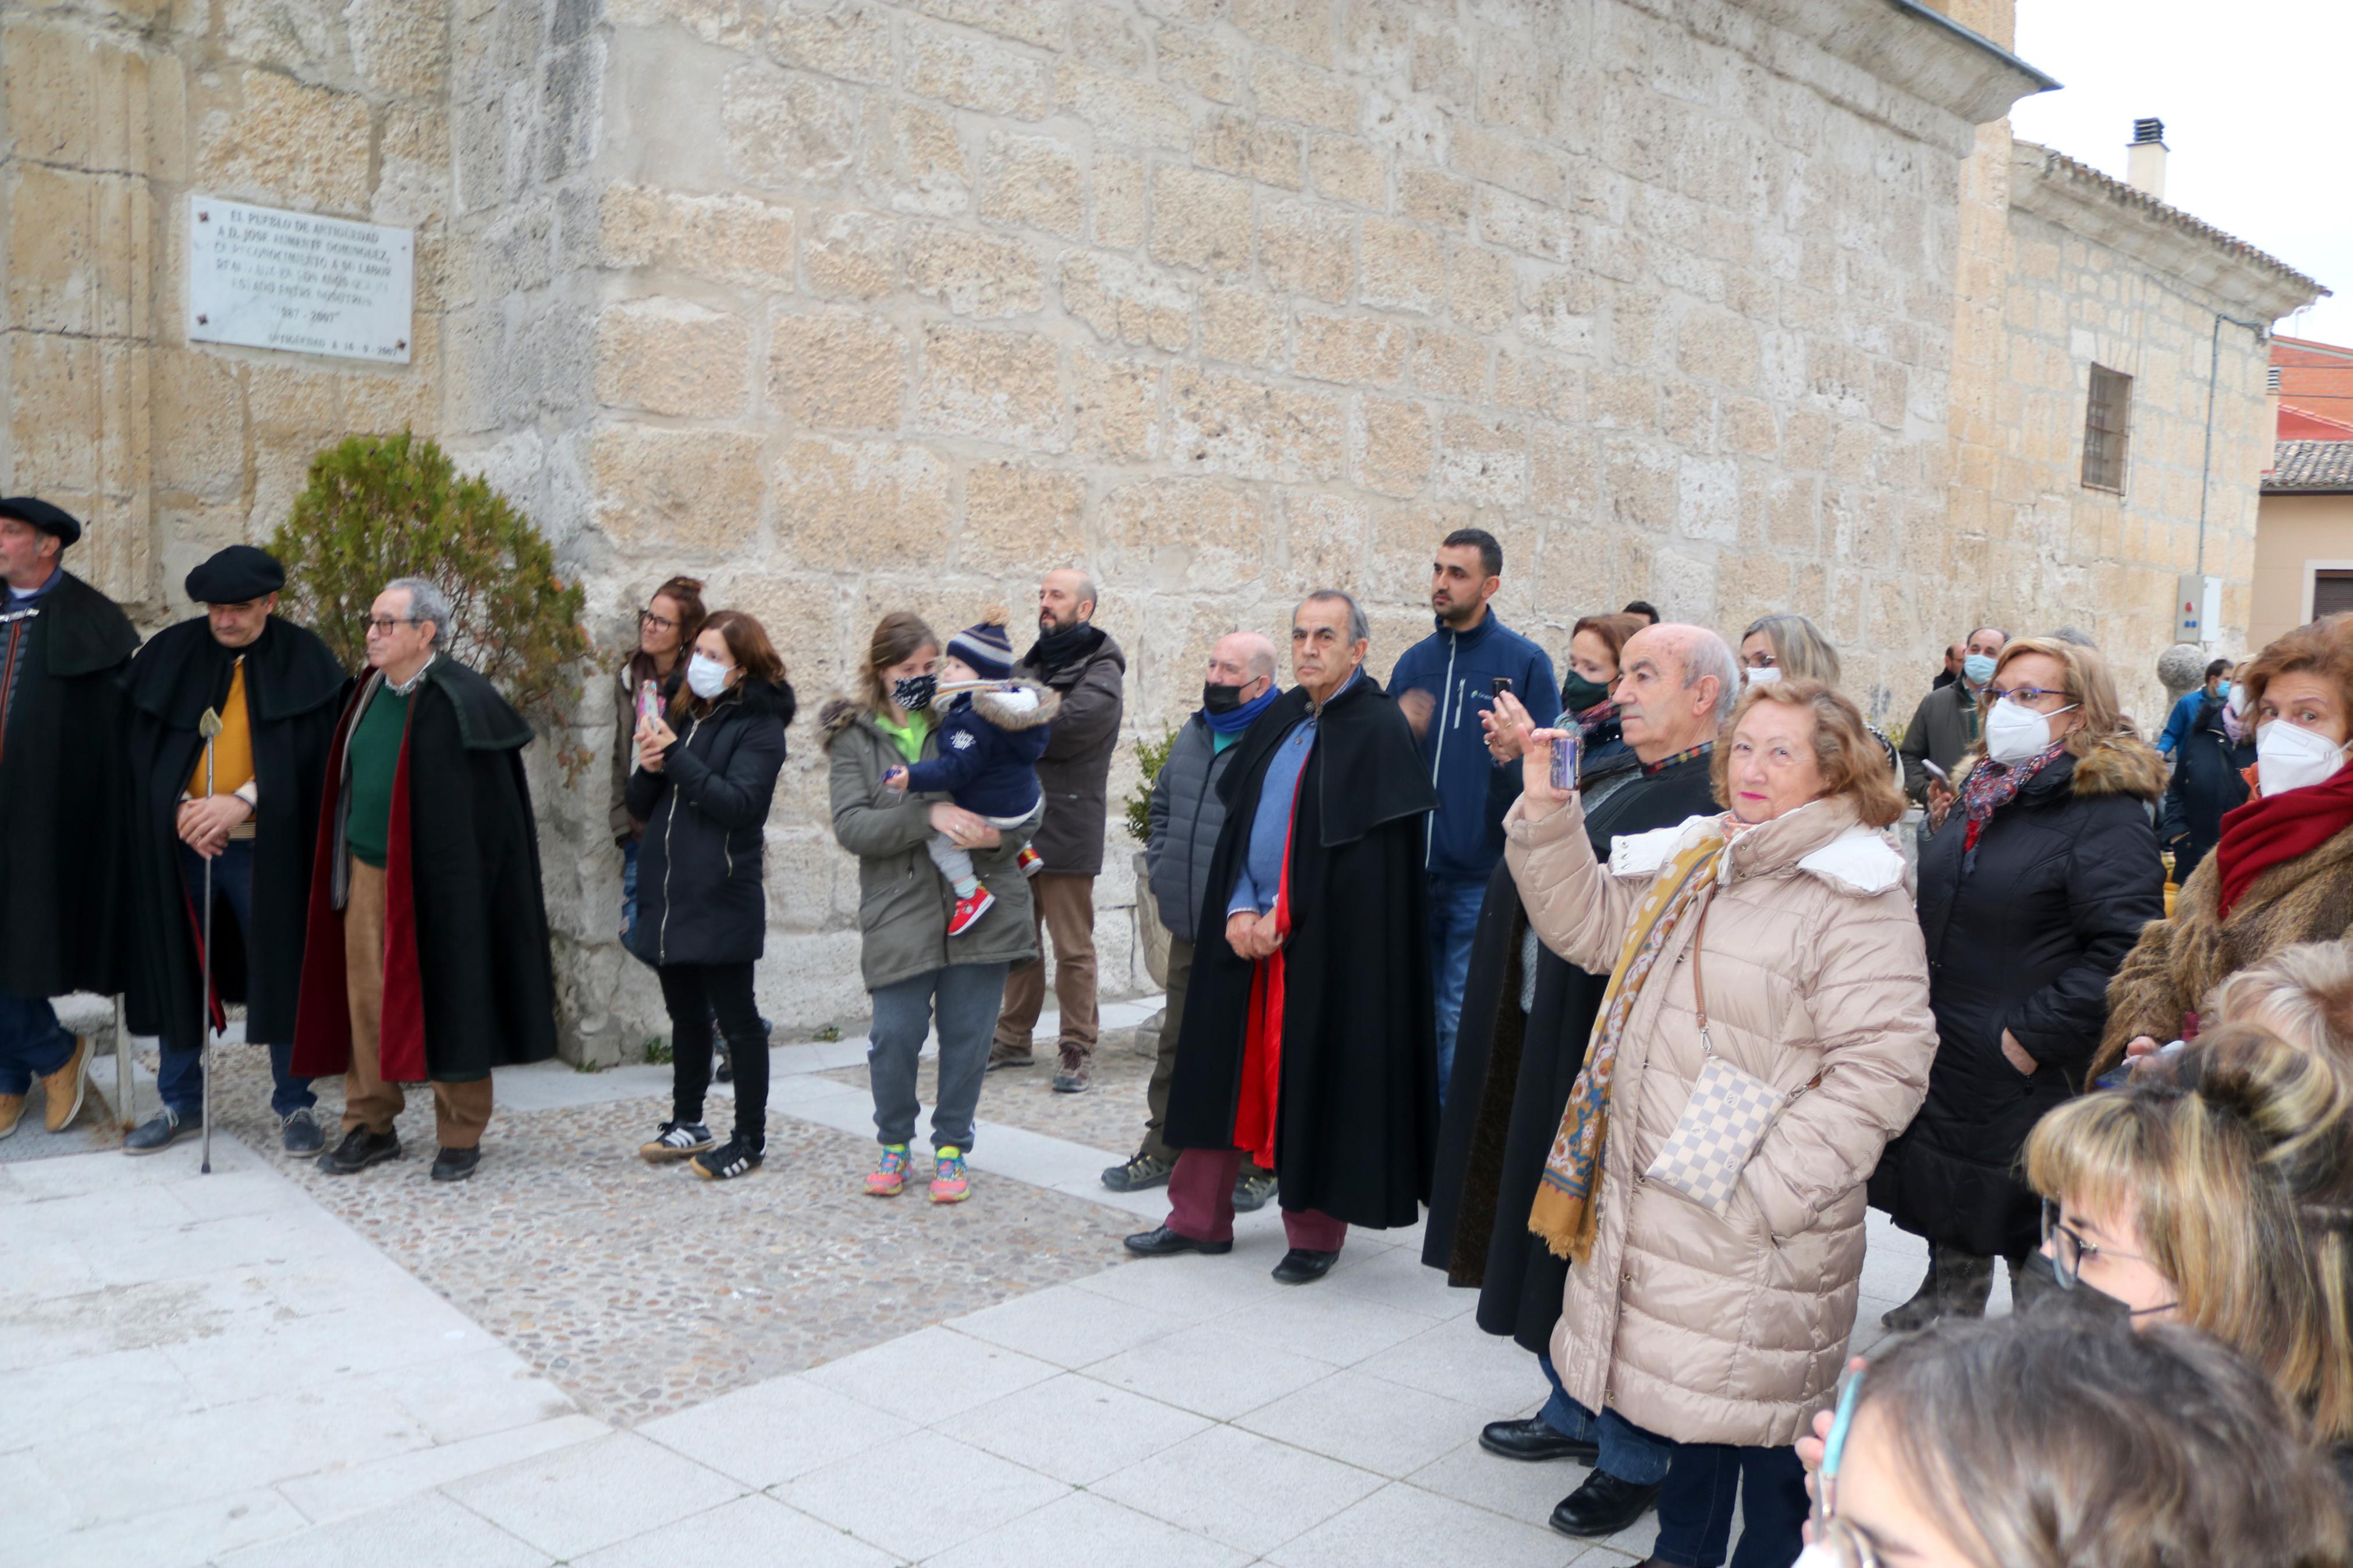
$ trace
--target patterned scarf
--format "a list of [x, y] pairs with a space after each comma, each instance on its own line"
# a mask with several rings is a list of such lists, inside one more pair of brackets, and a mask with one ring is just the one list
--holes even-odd
[[1726, 839], [1712, 837], [1677, 856], [1655, 879], [1630, 924], [1545, 1169], [1527, 1226], [1556, 1256], [1582, 1264], [1589, 1260], [1598, 1224], [1599, 1189], [1615, 1058], [1641, 990], [1677, 926], [1712, 894]]
[[1962, 802], [1965, 809], [1964, 872], [1973, 870], [1975, 851], [1981, 831], [1996, 810], [2013, 800], [2025, 784], [2063, 752], [2064, 742], [2055, 743], [2032, 758], [2016, 764], [2005, 764], [1987, 758], [1969, 773], [1962, 785]]

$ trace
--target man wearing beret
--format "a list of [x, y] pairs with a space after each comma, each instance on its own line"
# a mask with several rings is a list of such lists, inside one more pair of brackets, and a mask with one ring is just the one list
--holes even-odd
[[111, 994], [119, 985], [121, 818], [125, 795], [118, 678], [140, 639], [114, 602], [62, 567], [62, 552], [80, 538], [81, 523], [58, 506], [32, 496], [0, 500], [0, 1138], [15, 1131], [34, 1078], [44, 1082], [47, 1127], [62, 1131], [80, 1110], [85, 1084], [86, 1048], [61, 1028], [48, 998], [75, 990]]
[[[308, 1079], [291, 1072], [290, 1055], [303, 955], [310, 872], [329, 750], [349, 679], [322, 638], [274, 614], [286, 574], [264, 551], [242, 543], [222, 550], [187, 574], [186, 594], [206, 612], [160, 632], [134, 658], [127, 679], [132, 789], [126, 1005], [132, 1030], [160, 1037], [157, 1112], [125, 1138], [126, 1153], [153, 1153], [203, 1123], [205, 1014], [232, 1000], [246, 1003], [246, 1041], [268, 1046], [274, 1086], [270, 1103], [288, 1154], [316, 1155], [323, 1147]], [[212, 995], [206, 996], [201, 948], [207, 868], [212, 899]], [[222, 720], [208, 770], [198, 721], [209, 710]]]

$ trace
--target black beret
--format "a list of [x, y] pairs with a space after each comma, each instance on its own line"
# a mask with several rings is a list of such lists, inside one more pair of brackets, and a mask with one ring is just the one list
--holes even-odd
[[82, 531], [82, 524], [64, 510], [37, 497], [25, 496], [0, 499], [0, 517], [15, 518], [59, 539], [63, 547], [78, 542]]
[[280, 563], [268, 552], [250, 545], [237, 544], [225, 548], [191, 571], [185, 582], [189, 599], [206, 605], [234, 605], [259, 599], [283, 587], [286, 574]]

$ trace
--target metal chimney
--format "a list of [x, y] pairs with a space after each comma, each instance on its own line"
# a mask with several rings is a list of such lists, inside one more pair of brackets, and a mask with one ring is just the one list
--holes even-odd
[[2128, 148], [2127, 184], [2160, 202], [2164, 195], [2166, 162], [2168, 151], [2164, 140], [2164, 125], [2160, 119], [2150, 117], [2135, 119], [2133, 139]]

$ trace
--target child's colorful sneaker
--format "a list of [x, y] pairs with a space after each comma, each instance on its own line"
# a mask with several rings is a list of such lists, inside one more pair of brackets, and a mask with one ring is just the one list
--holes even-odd
[[1017, 864], [1024, 878], [1033, 878], [1044, 869], [1043, 857], [1032, 847], [1025, 844], [1017, 856]]
[[883, 1145], [877, 1169], [867, 1176], [865, 1189], [868, 1194], [887, 1197], [899, 1195], [902, 1192], [909, 1163], [909, 1152], [906, 1144]]
[[995, 905], [995, 897], [982, 885], [971, 895], [956, 900], [947, 929], [947, 935], [954, 936], [964, 934]]
[[936, 1151], [935, 1174], [929, 1187], [930, 1201], [935, 1204], [961, 1203], [968, 1196], [968, 1174], [965, 1157], [955, 1145], [946, 1145]]

